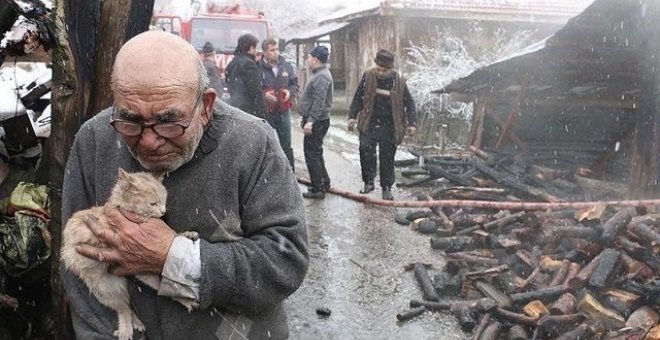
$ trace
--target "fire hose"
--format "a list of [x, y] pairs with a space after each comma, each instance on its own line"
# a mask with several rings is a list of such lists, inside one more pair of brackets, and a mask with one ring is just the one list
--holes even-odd
[[[570, 208], [577, 209], [589, 208], [598, 204], [606, 204], [612, 206], [630, 207], [653, 206], [660, 206], [660, 199], [627, 200], [611, 201], [569, 202], [534, 202], [512, 201], [495, 201], [473, 200], [427, 200], [419, 201], [385, 200], [362, 194], [352, 192], [332, 187], [326, 191], [358, 202], [383, 206], [396, 207], [410, 207], [414, 208], [435, 207], [455, 207], [486, 208], [504, 210], [557, 210]], [[311, 183], [308, 178], [297, 177], [298, 182], [305, 185], [310, 185]]]

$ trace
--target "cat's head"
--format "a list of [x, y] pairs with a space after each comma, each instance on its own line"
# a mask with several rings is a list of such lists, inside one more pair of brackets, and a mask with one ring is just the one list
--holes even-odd
[[133, 212], [141, 216], [158, 218], [164, 215], [166, 207], [167, 192], [162, 183], [163, 178], [163, 174], [155, 174], [148, 172], [141, 172], [129, 173], [120, 168], [118, 171], [117, 182], [112, 192], [109, 203], [116, 207]]

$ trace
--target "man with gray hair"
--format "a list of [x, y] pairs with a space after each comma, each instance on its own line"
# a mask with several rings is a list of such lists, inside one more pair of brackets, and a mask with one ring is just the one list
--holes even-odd
[[[127, 277], [131, 305], [136, 316], [145, 326], [144, 335], [133, 335], [153, 340], [166, 339], [227, 339], [231, 337], [254, 339], [284, 339], [289, 336], [283, 300], [300, 287], [308, 267], [307, 237], [302, 198], [295, 178], [271, 128], [264, 122], [216, 100], [215, 90], [209, 86], [205, 70], [194, 48], [181, 38], [164, 32], [149, 31], [132, 38], [117, 53], [112, 75], [113, 106], [86, 121], [77, 134], [68, 160], [64, 178], [62, 225], [66, 224], [72, 213], [105, 203], [116, 180], [117, 170], [166, 172], [163, 183], [169, 193], [164, 219], [139, 220], [129, 213], [107, 208], [105, 215], [111, 227], [104, 230], [93, 216], [89, 216], [85, 222], [105, 247], [82, 244], [75, 249], [82, 255], [110, 264], [110, 273]], [[100, 304], [80, 279], [62, 267], [61, 275], [71, 306], [73, 326], [78, 339], [111, 339], [117, 325], [117, 316], [112, 310]], [[133, 277], [138, 274], [154, 274], [160, 277], [160, 289], [154, 290]], [[194, 299], [200, 309], [191, 313], [172, 299]], [[199, 235], [198, 241], [177, 235], [184, 231], [196, 231]]]

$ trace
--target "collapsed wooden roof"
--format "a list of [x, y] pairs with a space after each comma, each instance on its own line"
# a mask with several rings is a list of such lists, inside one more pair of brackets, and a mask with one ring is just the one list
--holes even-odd
[[560, 31], [520, 53], [480, 69], [435, 92], [452, 93], [452, 99], [476, 103], [472, 131], [468, 143], [473, 146], [497, 149], [513, 147], [556, 167], [582, 167], [602, 172], [604, 177], [626, 181], [629, 175], [635, 124], [635, 115], [640, 99], [644, 42], [646, 34], [638, 23], [645, 12], [645, 6], [637, 0], [597, 0], [582, 13], [568, 22]]
[[532, 46], [528, 50], [482, 68], [436, 92], [462, 94], [458, 98], [469, 99], [478, 97], [484, 101], [510, 103], [520, 97], [522, 105], [564, 107], [570, 106], [631, 109], [635, 108], [635, 98], [639, 91], [639, 67], [642, 56], [636, 22], [643, 13], [638, 1], [597, 0], [581, 14], [571, 20], [559, 31], [551, 37]]

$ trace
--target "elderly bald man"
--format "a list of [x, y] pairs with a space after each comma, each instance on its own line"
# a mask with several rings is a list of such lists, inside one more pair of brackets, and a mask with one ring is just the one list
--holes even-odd
[[[105, 203], [116, 180], [117, 170], [165, 172], [164, 184], [168, 192], [167, 211], [163, 219], [152, 219], [142, 222], [126, 213], [111, 209], [106, 212], [114, 230], [102, 231], [92, 218], [86, 223], [108, 245], [105, 249], [82, 244], [77, 250], [81, 255], [111, 263], [111, 273], [127, 277], [132, 307], [136, 316], [144, 323], [146, 339], [226, 339], [230, 338], [283, 339], [289, 337], [283, 300], [300, 286], [308, 268], [307, 238], [302, 197], [293, 173], [272, 129], [263, 121], [218, 101], [196, 52], [185, 40], [165, 32], [149, 31], [132, 38], [119, 51], [113, 68], [111, 89], [114, 96], [114, 105], [85, 122], [76, 136], [66, 167], [63, 196], [63, 224], [74, 212]], [[78, 278], [62, 267], [61, 275], [70, 302], [74, 329], [79, 339], [111, 339], [118, 324], [113, 311], [101, 305]], [[162, 280], [157, 292], [132, 276], [140, 273], [158, 274]], [[199, 310], [190, 313], [171, 298], [192, 299], [199, 303]], [[200, 240], [194, 241], [176, 234], [188, 230], [199, 232]], [[139, 338], [137, 329], [133, 338]]]

